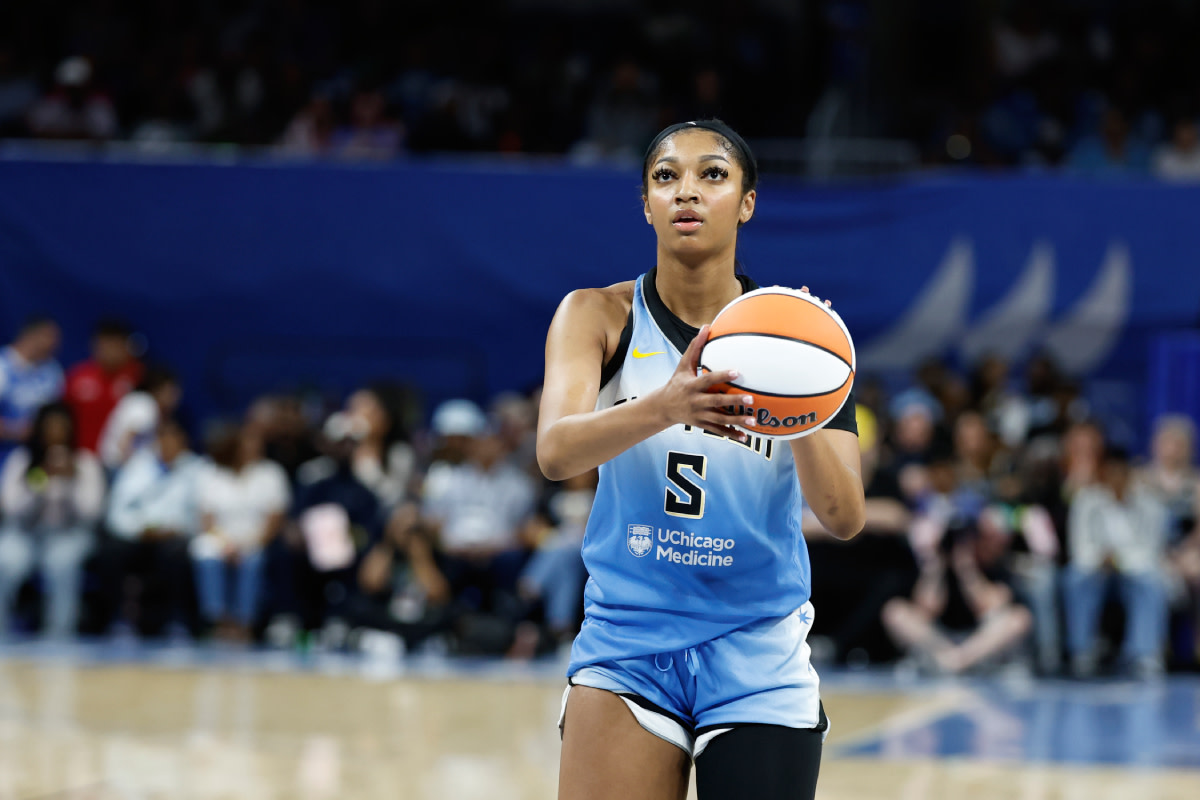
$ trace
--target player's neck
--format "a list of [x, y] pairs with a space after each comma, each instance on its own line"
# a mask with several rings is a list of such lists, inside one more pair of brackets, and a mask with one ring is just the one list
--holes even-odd
[[712, 321], [722, 308], [742, 293], [742, 287], [735, 274], [732, 254], [726, 257], [708, 259], [697, 264], [685, 263], [660, 251], [659, 256], [656, 283], [657, 292], [668, 309], [686, 323], [697, 328]]

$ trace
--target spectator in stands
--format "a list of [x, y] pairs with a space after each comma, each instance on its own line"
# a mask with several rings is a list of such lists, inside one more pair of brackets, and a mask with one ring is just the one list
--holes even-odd
[[1101, 467], [1104, 450], [1104, 435], [1096, 423], [1089, 421], [1074, 424], [1068, 428], [1063, 438], [1061, 452], [1062, 492], [1069, 500], [1080, 490], [1099, 481], [1101, 477]]
[[436, 408], [431, 421], [430, 429], [435, 438], [434, 447], [422, 486], [422, 501], [426, 503], [439, 502], [456, 467], [468, 460], [474, 439], [482, 434], [488, 426], [487, 417], [475, 402], [464, 399], [452, 399], [444, 402]]
[[1067, 166], [1071, 171], [1097, 176], [1111, 176], [1146, 172], [1149, 167], [1149, 152], [1146, 146], [1131, 135], [1127, 119], [1122, 110], [1111, 105], [1104, 113], [1098, 135], [1085, 137], [1068, 153]]
[[378, 89], [361, 89], [351, 98], [349, 123], [336, 129], [333, 133], [330, 142], [330, 152], [337, 157], [356, 160], [386, 160], [394, 158], [401, 153], [404, 137], [404, 126], [389, 117], [386, 100]]
[[61, 331], [56, 322], [46, 316], [35, 316], [26, 321], [19, 330], [14, 341], [0, 352], [0, 462], [17, 445], [26, 441], [35, 416], [40, 406], [61, 399], [64, 380], [61, 365], [54, 359], [61, 342]]
[[143, 633], [156, 634], [165, 626], [174, 634], [184, 623], [194, 623], [191, 612], [192, 587], [189, 543], [200, 527], [196, 490], [203, 462], [189, 449], [189, 435], [175, 418], [165, 417], [158, 421], [154, 443], [135, 451], [117, 473], [112, 488], [107, 515], [107, 527], [112, 536], [101, 555], [100, 571], [106, 600], [125, 604], [126, 577], [133, 575], [142, 579], [137, 612], [129, 615], [128, 622], [135, 622]]
[[525, 472], [537, 481], [543, 479], [536, 461], [536, 426], [537, 408], [528, 396], [513, 392], [499, 394], [491, 403], [490, 411], [513, 465]]
[[529, 555], [523, 533], [533, 511], [537, 493], [530, 478], [507, 461], [504, 442], [495, 430], [489, 428], [470, 438], [467, 461], [448, 469], [437, 492], [424, 495], [421, 518], [433, 537], [432, 560], [414, 564], [432, 602], [461, 601], [470, 608], [515, 621], [521, 610], [516, 598], [516, 581]]
[[1060, 552], [1059, 539], [1050, 513], [1042, 506], [1027, 502], [1022, 503], [990, 505], [979, 517], [979, 526], [987, 535], [1009, 540], [1007, 561], [1017, 599], [1032, 611], [1036, 661], [1039, 672], [1046, 675], [1056, 674], [1060, 668], [1062, 644], [1059, 619], [1058, 557]]
[[956, 459], [957, 478], [960, 485], [969, 488], [985, 498], [989, 498], [993, 495], [991, 483], [993, 477], [992, 462], [995, 449], [994, 438], [982, 414], [974, 411], [965, 411], [954, 422], [954, 444]]
[[332, 148], [335, 126], [335, 119], [332, 102], [326, 94], [314, 94], [304, 108], [299, 111], [289, 124], [280, 142], [281, 149], [290, 154], [309, 156], [327, 155]]
[[365, 554], [378, 539], [385, 519], [377, 495], [355, 474], [353, 458], [358, 442], [354, 435], [354, 425], [344, 411], [329, 416], [323, 428], [324, 450], [334, 469], [312, 481], [298, 483], [290, 516], [292, 523], [289, 540], [294, 556], [294, 587], [302, 628], [307, 631], [316, 631], [330, 623], [326, 632], [333, 638], [328, 644], [340, 646], [346, 612], [344, 606], [355, 583], [355, 570], [360, 554]]
[[209, 438], [208, 454], [211, 461], [199, 474], [196, 490], [201, 534], [193, 540], [190, 550], [194, 562], [200, 610], [207, 622], [214, 625], [216, 638], [247, 642], [258, 614], [264, 549], [282, 529], [290, 503], [290, 489], [286, 474], [281, 466], [264, 458], [262, 433], [251, 423], [240, 426], [221, 426]]
[[928, 489], [928, 479], [925, 467], [930, 452], [935, 443], [937, 425], [941, 419], [942, 410], [935, 399], [923, 390], [911, 389], [897, 395], [890, 404], [889, 410], [892, 420], [891, 439], [892, 467], [895, 471], [902, 491], [909, 504], [916, 502]]
[[[382, 508], [390, 510], [397, 506], [406, 498], [415, 474], [416, 454], [408, 442], [401, 418], [400, 398], [398, 392], [390, 387], [377, 386], [356, 391], [347, 400], [342, 416], [347, 426], [344, 435], [355, 442], [352, 459], [354, 475], [376, 494]], [[311, 483], [332, 473], [336, 468], [334, 461], [327, 455], [303, 465], [298, 478], [303, 483]]]
[[300, 399], [293, 396], [265, 396], [254, 401], [247, 412], [247, 421], [257, 427], [264, 437], [264, 447], [266, 456], [282, 466], [292, 482], [298, 481], [299, 472], [304, 465], [320, 456], [312, 430]]
[[1016, 603], [1005, 561], [1009, 541], [995, 526], [979, 525], [983, 507], [976, 495], [959, 489], [950, 453], [935, 453], [929, 469], [932, 492], [914, 520], [911, 538], [921, 572], [911, 598], [893, 598], [883, 608], [883, 622], [897, 644], [913, 653], [919, 664], [930, 671], [957, 674], [1012, 652], [1032, 627], [1032, 617], [1026, 608]]
[[1200, 472], [1194, 464], [1196, 429], [1191, 419], [1182, 415], [1165, 415], [1156, 421], [1152, 445], [1152, 462], [1139, 471], [1138, 481], [1162, 501], [1168, 510], [1169, 520], [1166, 566], [1174, 606], [1183, 612], [1185, 627], [1177, 654], [1182, 662], [1200, 661]]
[[1127, 621], [1122, 652], [1126, 667], [1138, 676], [1151, 677], [1161, 672], [1167, 610], [1161, 561], [1165, 551], [1170, 517], [1166, 505], [1148, 489], [1133, 480], [1128, 455], [1120, 448], [1110, 447], [1105, 451], [1098, 482], [1079, 488], [1072, 502], [1068, 524], [1070, 558], [1062, 578], [1067, 627], [1067, 641], [1073, 675], [1084, 678], [1097, 672], [1097, 631], [1109, 584], [1115, 584], [1125, 608]]
[[604, 160], [633, 163], [639, 160], [659, 124], [659, 108], [656, 78], [633, 58], [626, 55], [617, 61], [608, 80], [599, 93], [588, 112], [587, 131], [584, 139], [574, 146], [572, 154], [577, 160], [586, 162]]
[[97, 454], [101, 434], [109, 417], [121, 399], [132, 391], [141, 381], [144, 368], [134, 355], [130, 340], [132, 332], [125, 323], [114, 320], [103, 320], [95, 326], [91, 340], [91, 358], [75, 365], [67, 373], [64, 399], [75, 415], [78, 446]]
[[46, 139], [105, 140], [114, 138], [118, 133], [118, 119], [114, 108], [107, 95], [93, 86], [93, 65], [86, 57], [73, 56], [61, 62], [55, 71], [55, 84], [51, 92], [39, 100], [29, 112], [28, 125], [33, 136]]
[[179, 405], [182, 393], [178, 380], [171, 371], [161, 366], [151, 366], [145, 373], [136, 390], [126, 395], [119, 401], [106, 422], [99, 441], [99, 456], [108, 470], [116, 470], [126, 463], [136, 451], [151, 442], [155, 437], [159, 421], [174, 415]]
[[1191, 183], [1200, 182], [1200, 129], [1195, 118], [1189, 117], [1182, 117], [1173, 124], [1169, 141], [1159, 146], [1154, 154], [1153, 169], [1155, 176], [1166, 181]]
[[61, 403], [43, 405], [34, 421], [28, 445], [14, 450], [0, 471], [0, 513], [4, 518], [0, 531], [0, 636], [8, 629], [7, 617], [21, 583], [38, 567], [45, 585], [43, 628], [52, 637], [73, 636], [77, 629], [82, 581], [82, 565], [93, 544], [95, 525], [102, 513], [105, 496], [105, 480], [101, 465], [89, 451], [75, 448], [76, 434], [70, 409]]
[[[552, 639], [559, 643], [568, 643], [577, 631], [587, 575], [582, 559], [581, 548], [599, 474], [593, 470], [566, 480], [548, 499], [545, 515], [539, 517], [535, 535], [536, 550], [519, 577], [519, 590], [527, 601], [543, 603], [546, 626]], [[534, 655], [528, 647], [518, 655]], [[527, 638], [525, 643], [536, 642]]]
[[[380, 540], [369, 549], [361, 562], [358, 573], [358, 591], [349, 598], [347, 613], [348, 622], [354, 627], [385, 633], [402, 639], [407, 649], [415, 648], [431, 635], [449, 628], [453, 620], [452, 610], [447, 606], [430, 605], [414, 570], [416, 563], [431, 564], [428, 533], [421, 528], [418, 508], [415, 503], [405, 503], [390, 519]], [[422, 552], [414, 560], [413, 552], [418, 549]]]

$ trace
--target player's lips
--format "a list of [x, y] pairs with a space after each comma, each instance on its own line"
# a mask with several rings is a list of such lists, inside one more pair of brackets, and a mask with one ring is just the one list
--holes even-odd
[[689, 232], [697, 230], [703, 223], [703, 218], [694, 211], [681, 210], [676, 212], [672, 219], [672, 225], [678, 230]]

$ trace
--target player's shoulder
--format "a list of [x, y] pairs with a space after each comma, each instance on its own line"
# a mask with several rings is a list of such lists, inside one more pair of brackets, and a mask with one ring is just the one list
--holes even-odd
[[615, 326], [619, 329], [623, 326], [632, 306], [635, 282], [631, 280], [618, 283], [605, 287], [576, 289], [565, 296], [559, 308], [559, 314], [573, 324], [594, 324], [606, 329]]

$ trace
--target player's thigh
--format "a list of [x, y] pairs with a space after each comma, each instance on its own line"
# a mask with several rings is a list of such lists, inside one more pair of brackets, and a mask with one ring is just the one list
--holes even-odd
[[697, 800], [726, 800], [730, 798], [753, 798], [757, 800], [810, 800], [814, 799], [822, 751], [822, 731], [815, 729], [799, 729], [773, 725], [748, 725], [720, 734], [710, 742], [696, 759]]
[[686, 795], [690, 771], [690, 759], [680, 748], [646, 731], [637, 721], [622, 699], [611, 692], [584, 686], [574, 686], [569, 693], [564, 723], [560, 764], [559, 800], [683, 800]]

